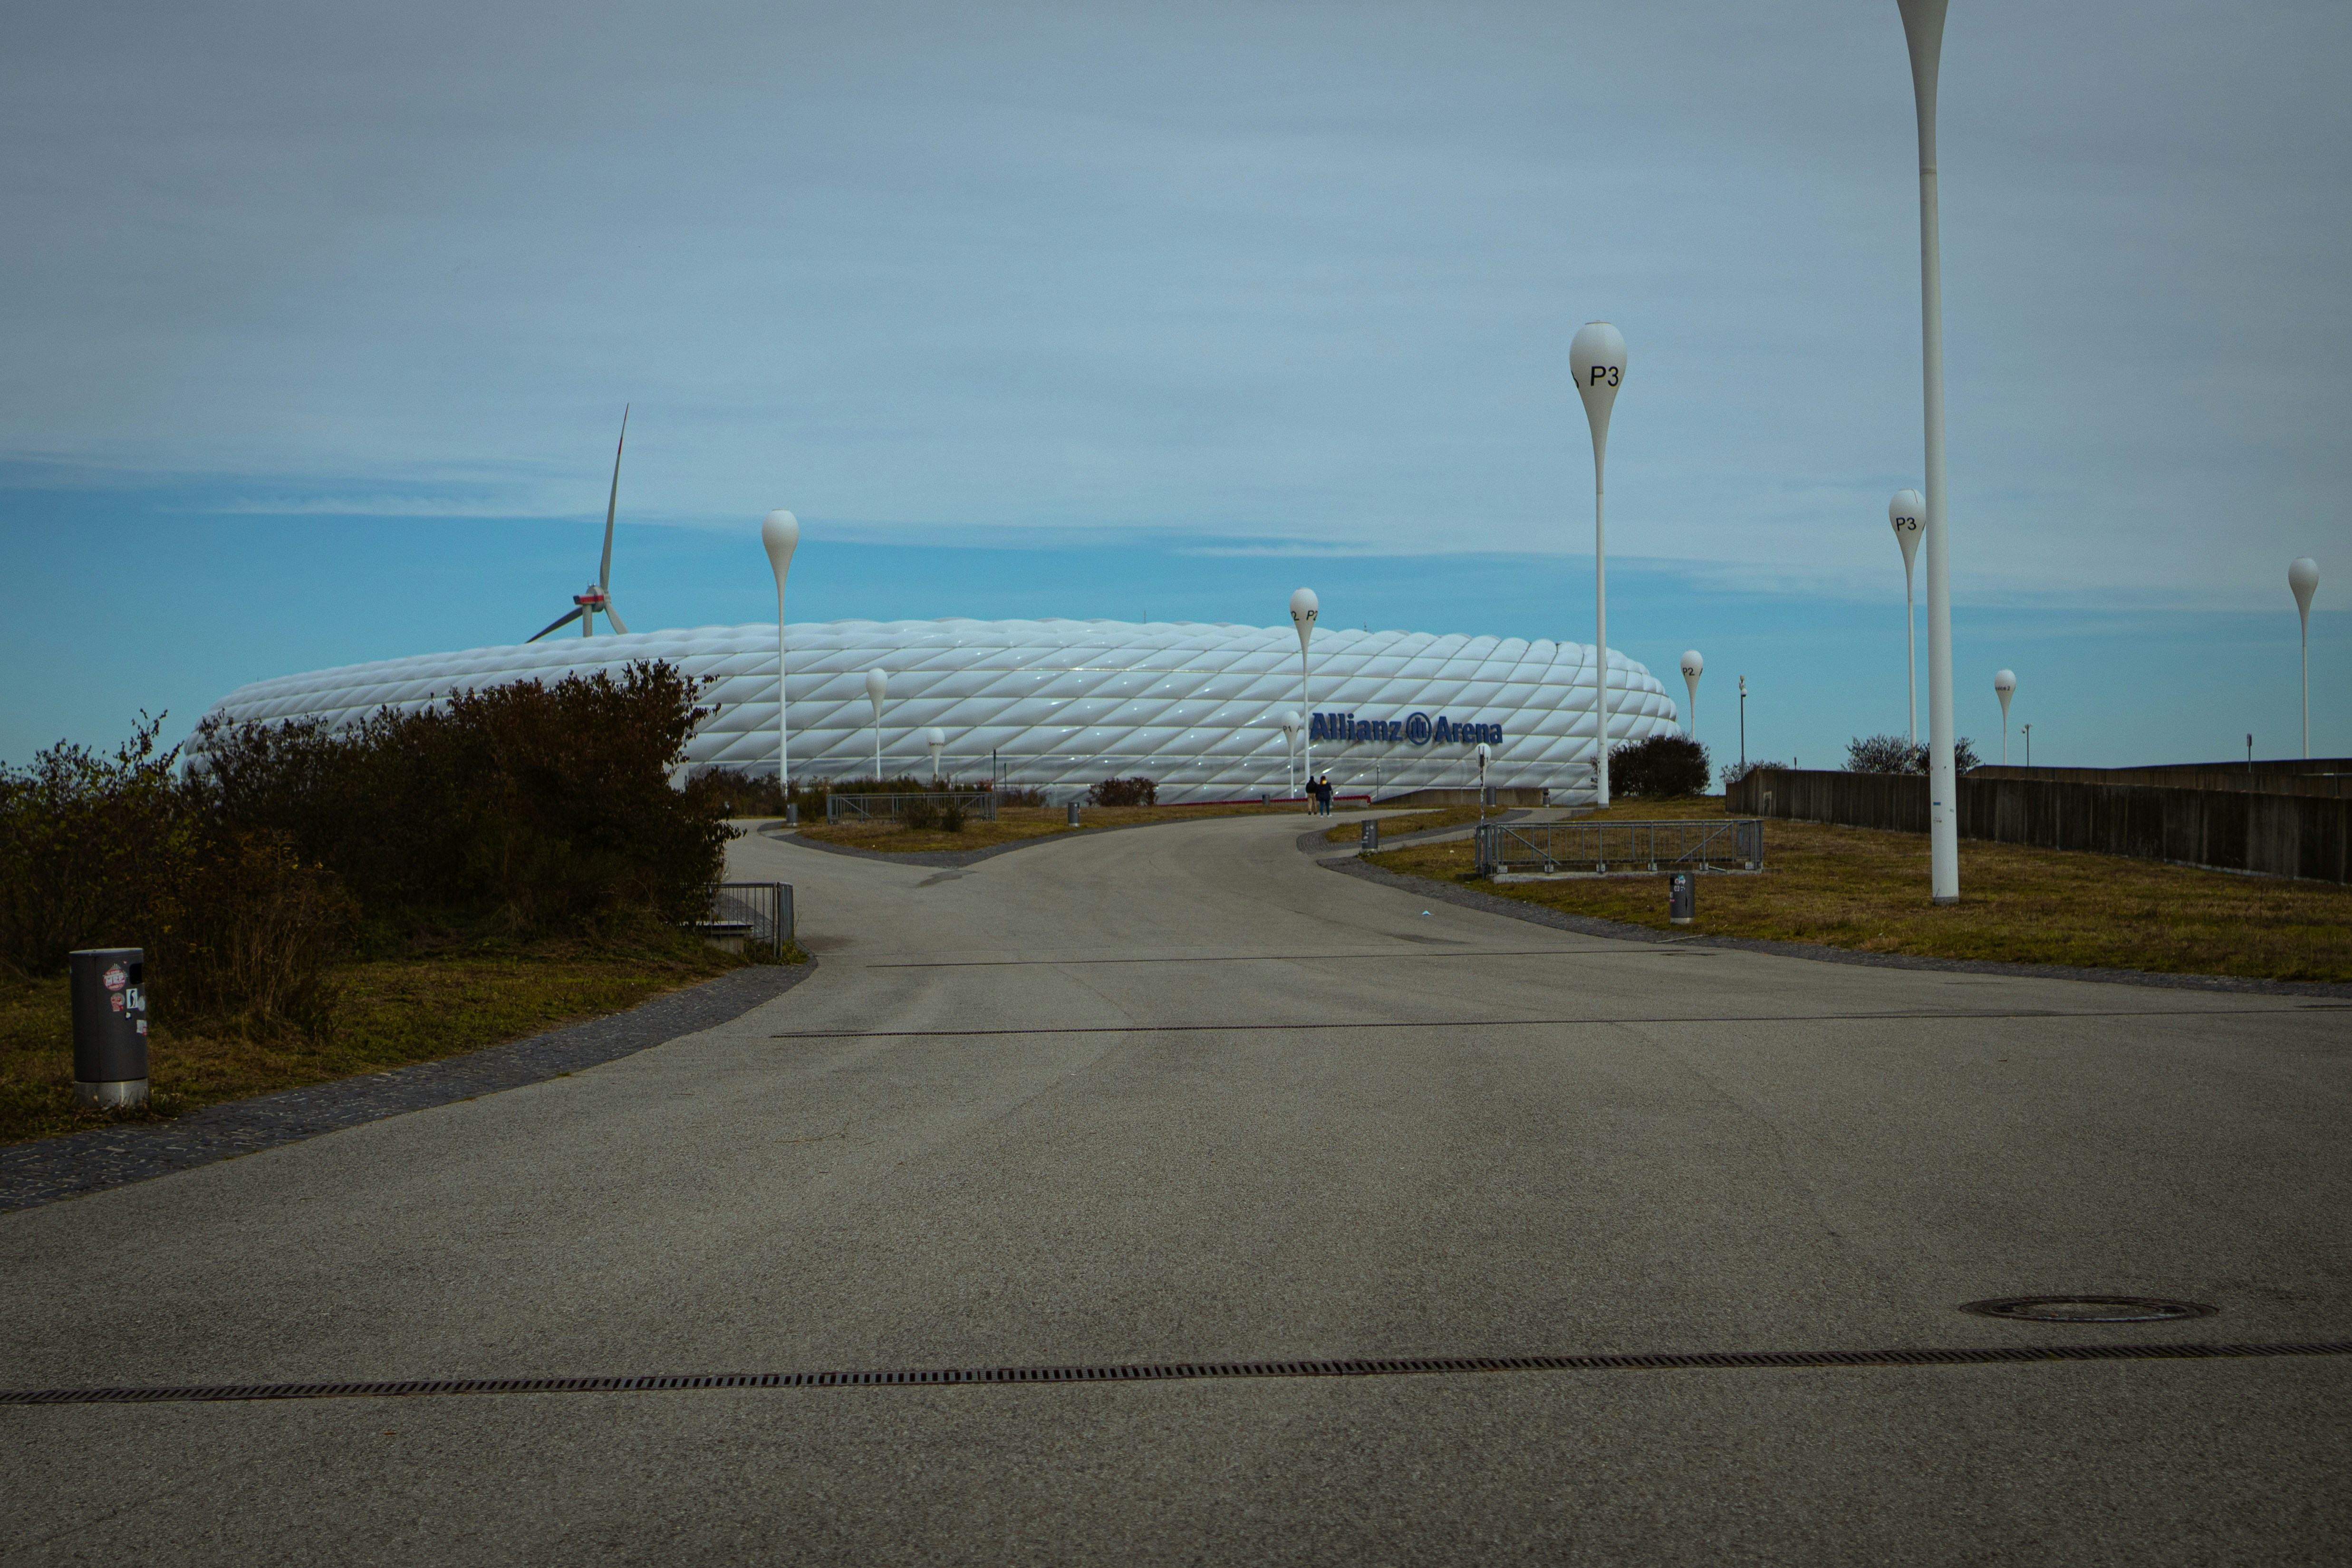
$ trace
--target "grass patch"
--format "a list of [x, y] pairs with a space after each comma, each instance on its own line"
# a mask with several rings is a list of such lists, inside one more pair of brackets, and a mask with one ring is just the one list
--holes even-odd
[[[1384, 838], [1474, 824], [1481, 820], [1481, 808], [1474, 804], [1425, 810], [1381, 820], [1381, 832]], [[1334, 826], [1324, 836], [1330, 842], [1354, 842], [1360, 841], [1363, 825], [1359, 821]], [[1507, 814], [1508, 808], [1486, 807], [1486, 816], [1498, 818]]]
[[684, 936], [672, 942], [621, 946], [579, 940], [549, 940], [509, 946], [484, 946], [336, 965], [330, 973], [342, 998], [334, 1035], [323, 1043], [179, 1031], [160, 1021], [151, 1032], [152, 1106], [142, 1113], [78, 1113], [73, 1106], [70, 1005], [65, 978], [0, 977], [0, 1142], [16, 1142], [122, 1122], [160, 1122], [210, 1104], [458, 1054], [620, 1010], [740, 966], [743, 961]]
[[[804, 839], [891, 853], [979, 850], [1069, 831], [1066, 807], [1003, 807], [995, 822], [971, 820], [961, 832], [911, 829], [887, 822], [806, 823], [796, 831]], [[1275, 814], [1305, 815], [1299, 805], [1241, 805], [1088, 807], [1082, 810], [1082, 829], [1091, 829], [1211, 817]]]
[[[2191, 869], [2140, 860], [1962, 840], [1959, 845], [1962, 901], [1944, 908], [1930, 904], [1927, 836], [1772, 820], [1765, 827], [1767, 870], [1759, 875], [1704, 876], [1697, 885], [1697, 934], [1812, 942], [1859, 951], [2292, 980], [2352, 981], [2352, 887]], [[1490, 893], [1570, 913], [1668, 929], [1665, 877], [1662, 875], [1477, 886]], [[1472, 882], [1469, 843], [1413, 846], [1366, 858], [1382, 869], [1448, 881]], [[1639, 821], [1722, 815], [1721, 798], [1624, 803], [1580, 821]]]

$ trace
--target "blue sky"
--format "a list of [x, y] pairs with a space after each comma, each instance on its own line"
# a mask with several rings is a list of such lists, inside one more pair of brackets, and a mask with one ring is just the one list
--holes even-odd
[[[246, 679], [530, 634], [593, 573], [614, 424], [634, 402], [614, 590], [633, 626], [745, 621], [764, 613], [756, 518], [789, 505], [806, 523], [794, 617], [1048, 614], [1276, 622], [1290, 588], [1310, 582], [1339, 622], [1591, 639], [1591, 464], [1565, 349], [1583, 319], [1615, 320], [1631, 348], [1611, 444], [1612, 641], [1665, 674], [1685, 645], [1706, 652], [1702, 733], [1728, 755], [1735, 677], [1750, 676], [1750, 752], [1829, 762], [1851, 734], [1901, 726], [1901, 571], [1884, 503], [1919, 474], [1916, 190], [1903, 38], [1892, 5], [1504, 5], [458, 7], [428, 3], [361, 16], [281, 5], [82, 7], [23, 19], [0, 66], [0, 549], [11, 588], [0, 757], [120, 736], [141, 706], [186, 719]], [[2294, 749], [2295, 626], [2285, 563], [2316, 555], [2315, 749], [2352, 754], [2339, 466], [2352, 312], [2342, 176], [2352, 12], [2320, 5], [2088, 6], [1963, 0], [1945, 53], [1943, 175], [1958, 682], [1963, 730], [1997, 734], [1990, 671], [2013, 666], [2039, 761], [2117, 763]]]

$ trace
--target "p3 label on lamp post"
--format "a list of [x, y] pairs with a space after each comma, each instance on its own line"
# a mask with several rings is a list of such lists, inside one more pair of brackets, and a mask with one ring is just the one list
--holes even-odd
[[1608, 674], [1605, 570], [1605, 456], [1611, 416], [1626, 369], [1626, 344], [1622, 333], [1611, 323], [1593, 320], [1578, 330], [1570, 348], [1570, 364], [1587, 415], [1592, 442], [1595, 479], [1595, 527], [1597, 805], [1603, 810], [1610, 805]]

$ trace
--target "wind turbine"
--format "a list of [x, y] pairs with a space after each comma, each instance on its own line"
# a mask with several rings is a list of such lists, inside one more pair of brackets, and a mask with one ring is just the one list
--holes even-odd
[[616, 450], [599, 579], [573, 597], [574, 610], [549, 625], [527, 641], [535, 642], [577, 619], [582, 622], [583, 637], [593, 635], [593, 619], [601, 612], [610, 621], [613, 631], [625, 635], [628, 630], [612, 606], [608, 591], [618, 476], [629, 409], [625, 405], [624, 420]]

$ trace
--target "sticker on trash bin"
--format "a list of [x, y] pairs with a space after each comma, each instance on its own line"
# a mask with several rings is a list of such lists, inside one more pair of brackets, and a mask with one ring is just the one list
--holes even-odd
[[129, 977], [126, 970], [119, 964], [109, 968], [102, 977], [103, 985], [110, 990], [118, 991], [122, 990], [128, 980]]
[[129, 1009], [132, 1010], [143, 1010], [143, 987], [131, 986], [124, 992]]
[[136, 1025], [136, 1031], [142, 1036], [146, 1035], [148, 1031], [148, 1025], [146, 1019], [139, 1019]]
[[119, 993], [110, 998], [112, 1010], [119, 1012], [124, 1011], [126, 1005], [124, 996]]

